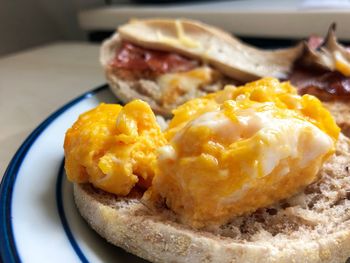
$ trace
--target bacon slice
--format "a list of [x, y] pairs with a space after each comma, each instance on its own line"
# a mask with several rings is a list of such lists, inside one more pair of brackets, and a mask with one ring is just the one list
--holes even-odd
[[316, 35], [312, 35], [312, 37], [311, 35], [307, 41], [307, 45], [312, 49], [315, 50], [321, 46], [324, 41], [324, 38]]
[[188, 71], [198, 66], [199, 65], [198, 61], [186, 58], [180, 55], [173, 53], [161, 51], [157, 51], [143, 48], [135, 45], [128, 42], [123, 42], [121, 48], [117, 50], [115, 57], [110, 63], [113, 68], [117, 69], [139, 71], [135, 74], [139, 76], [144, 71], [146, 76], [150, 76], [150, 72], [157, 74], [171, 73]]
[[327, 72], [309, 68], [308, 69], [301, 67], [296, 67], [293, 71], [289, 78], [291, 82], [294, 86], [298, 87], [300, 94], [311, 94], [316, 96], [325, 101], [337, 99], [348, 100], [350, 99], [350, 78], [344, 76], [340, 73], [335, 71], [329, 71]]
[[[350, 55], [345, 53], [349, 52], [346, 48], [340, 45], [335, 37], [334, 32], [335, 28], [332, 25], [326, 38], [315, 36], [310, 37], [305, 44], [304, 53], [295, 64], [293, 69], [288, 78], [294, 86], [299, 87], [299, 93], [302, 94], [308, 93], [316, 96], [325, 101], [334, 100], [350, 100], [350, 77], [343, 74], [335, 68], [328, 68], [325, 66], [318, 63], [322, 62], [326, 62], [326, 60], [321, 58], [332, 55], [336, 46], [346, 57]], [[329, 57], [333, 59], [337, 58]]]

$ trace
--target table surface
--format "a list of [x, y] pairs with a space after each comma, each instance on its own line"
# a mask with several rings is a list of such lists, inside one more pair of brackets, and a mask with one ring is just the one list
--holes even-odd
[[86, 43], [68, 42], [61, 42], [40, 47], [12, 55], [4, 58], [0, 58], [0, 121], [1, 125], [0, 132], [0, 179], [1, 179], [10, 160], [18, 148], [31, 131], [43, 121], [48, 116], [58, 108], [73, 98], [105, 82], [104, 74], [98, 60], [100, 46]]

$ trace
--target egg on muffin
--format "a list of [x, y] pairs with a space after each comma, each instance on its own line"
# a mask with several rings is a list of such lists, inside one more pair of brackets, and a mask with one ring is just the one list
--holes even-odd
[[195, 227], [225, 223], [236, 216], [251, 212], [293, 195], [304, 187], [318, 179], [318, 172], [321, 166], [334, 151], [339, 130], [332, 117], [317, 98], [309, 95], [299, 96], [294, 88], [287, 82], [282, 83], [272, 78], [266, 78], [237, 88], [227, 86], [223, 91], [190, 101], [174, 110], [174, 116], [165, 135], [169, 143], [159, 149], [158, 163], [155, 177], [151, 188], [144, 198], [148, 200], [163, 199], [168, 207], [177, 213], [182, 222]]
[[103, 104], [81, 115], [74, 125], [67, 131], [64, 145], [66, 158], [65, 167], [69, 179], [77, 183], [89, 183], [107, 192], [122, 196], [128, 195], [136, 186], [145, 191], [142, 201], [154, 207], [161, 202], [176, 213], [181, 222], [195, 228], [220, 225], [239, 215], [250, 213], [291, 196], [318, 179], [318, 172], [323, 164], [334, 152], [340, 130], [329, 112], [316, 97], [309, 95], [298, 96], [295, 88], [287, 82], [281, 82], [273, 78], [265, 78], [239, 87], [227, 86], [224, 90], [191, 100], [175, 109], [167, 129], [163, 132], [157, 122], [156, 117], [147, 103], [137, 99], [123, 106], [108, 104]]

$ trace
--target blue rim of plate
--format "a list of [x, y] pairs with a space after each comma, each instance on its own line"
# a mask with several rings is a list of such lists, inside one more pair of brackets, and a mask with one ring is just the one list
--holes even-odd
[[86, 263], [90, 262], [88, 260], [83, 253], [75, 239], [71, 230], [65, 214], [63, 202], [62, 190], [64, 174], [64, 159], [63, 159], [60, 166], [57, 177], [56, 186], [56, 206], [58, 210], [58, 214], [60, 218], [61, 223], [67, 237], [73, 249], [79, 258], [82, 263]]
[[[67, 110], [79, 102], [87, 98], [91, 97], [100, 92], [107, 89], [108, 85], [104, 84], [79, 96], [66, 104], [53, 113], [46, 119], [30, 134], [19, 148], [10, 162], [5, 172], [0, 185], [0, 235], [1, 239], [0, 246], [0, 262], [21, 262], [21, 260], [16, 245], [13, 233], [12, 220], [12, 201], [13, 189], [16, 181], [17, 175], [22, 163], [26, 156], [32, 145], [45, 129], [59, 116]], [[79, 255], [79, 251], [76, 250], [67, 232], [67, 228], [64, 229], [70, 242], [80, 259], [84, 261]], [[61, 214], [59, 215], [62, 223], [64, 227]], [[57, 184], [61, 184], [58, 177]]]

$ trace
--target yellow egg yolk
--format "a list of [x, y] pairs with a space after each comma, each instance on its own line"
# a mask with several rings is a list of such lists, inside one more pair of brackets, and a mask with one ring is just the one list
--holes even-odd
[[127, 195], [135, 185], [145, 188], [149, 187], [153, 178], [156, 164], [156, 153], [158, 148], [166, 143], [164, 136], [161, 131], [154, 114], [146, 102], [135, 100], [123, 107], [119, 105], [107, 104], [102, 104], [94, 109], [83, 114], [79, 118], [71, 128], [67, 131], [64, 144], [65, 156], [65, 167], [68, 178], [73, 182], [82, 183], [90, 182], [95, 186], [108, 192], [120, 195]]
[[294, 88], [287, 82], [281, 84], [277, 79], [268, 78], [236, 88], [228, 88], [223, 91], [190, 101], [174, 110], [174, 116], [165, 134], [170, 143], [159, 149], [158, 165], [152, 186], [144, 198], [148, 200], [164, 199], [168, 207], [178, 214], [182, 222], [198, 228], [213, 224], [217, 225], [225, 223], [235, 216], [251, 212], [292, 195], [317, 179], [320, 167], [334, 151], [339, 130], [330, 114], [316, 98], [308, 95], [298, 96]]

